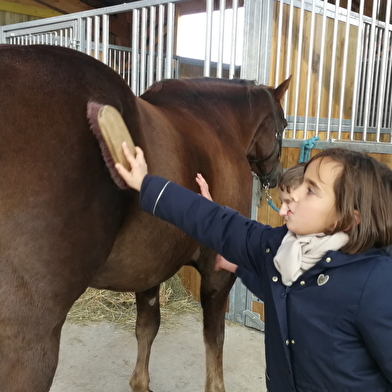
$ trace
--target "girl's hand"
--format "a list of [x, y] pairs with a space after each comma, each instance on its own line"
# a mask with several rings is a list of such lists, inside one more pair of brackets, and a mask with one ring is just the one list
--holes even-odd
[[122, 164], [118, 163], [115, 166], [118, 172], [130, 188], [140, 191], [141, 187], [144, 177], [148, 174], [148, 170], [146, 162], [144, 158], [144, 153], [140, 147], [135, 147], [136, 156], [133, 156], [128, 147], [125, 141], [122, 145], [123, 153], [130, 165], [131, 169], [129, 172]]
[[222, 256], [221, 255], [217, 255], [215, 261], [215, 265], [214, 270], [216, 271], [220, 270], [224, 270], [228, 271], [232, 273], [235, 273], [238, 267], [236, 264], [232, 263], [227, 260]]
[[200, 192], [202, 196], [203, 196], [209, 200], [212, 201], [212, 198], [210, 193], [208, 184], [204, 178], [200, 173], [197, 173], [196, 180], [196, 181], [200, 188]]

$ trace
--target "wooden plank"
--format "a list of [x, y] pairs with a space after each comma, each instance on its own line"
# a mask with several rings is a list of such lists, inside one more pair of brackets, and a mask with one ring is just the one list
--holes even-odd
[[90, 10], [94, 8], [78, 0], [33, 0], [33, 2], [40, 4], [50, 9], [55, 10], [64, 14], [73, 13]]
[[51, 17], [71, 13], [90, 10], [94, 8], [78, 0], [13, 0], [15, 1], [0, 0], [0, 10], [19, 14], [35, 16], [41, 18]]
[[17, 0], [12, 2], [0, 0], [0, 11], [10, 12], [12, 13], [33, 16], [39, 18], [44, 18], [57, 16], [62, 14], [58, 12], [38, 5], [32, 1], [27, 1]]
[[201, 279], [200, 275], [196, 269], [192, 267], [188, 266], [184, 266], [179, 270], [178, 274], [181, 280], [183, 285], [186, 289], [193, 297], [195, 300], [200, 302], [200, 289]]

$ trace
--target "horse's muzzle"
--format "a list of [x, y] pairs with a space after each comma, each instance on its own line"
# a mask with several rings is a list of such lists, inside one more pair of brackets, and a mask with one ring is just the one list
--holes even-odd
[[274, 168], [272, 171], [265, 175], [259, 176], [258, 176], [262, 186], [265, 186], [269, 188], [275, 188], [278, 184], [283, 173], [283, 171], [281, 163], [279, 162]]

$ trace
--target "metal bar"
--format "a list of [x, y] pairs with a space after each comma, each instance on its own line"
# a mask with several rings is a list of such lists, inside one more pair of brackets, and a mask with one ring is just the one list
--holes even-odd
[[[286, 64], [285, 75], [289, 75], [290, 73], [291, 63], [290, 65], [291, 55], [292, 39], [293, 31], [292, 33], [293, 25], [293, 17], [294, 9], [293, 0], [290, 0], [289, 17], [288, 35], [287, 42], [287, 51]], [[287, 113], [288, 99], [285, 99], [284, 104], [284, 112]], [[284, 134], [285, 136], [285, 131]]]
[[359, 97], [358, 91], [359, 77], [359, 72], [361, 49], [361, 43], [363, 42], [363, 38], [362, 34], [363, 30], [363, 18], [364, 6], [365, 0], [360, 1], [360, 7], [358, 27], [356, 52], [355, 61], [354, 81], [353, 90], [353, 95], [351, 119], [352, 119], [351, 124], [350, 136], [350, 140], [353, 140], [354, 136], [354, 127], [356, 123], [358, 117], [357, 110], [357, 105]]
[[[392, 128], [392, 87], [391, 89], [392, 79], [392, 56], [390, 52], [389, 54], [389, 64], [388, 68], [387, 87], [387, 91], [386, 93], [389, 98], [389, 109], [388, 111], [386, 107], [387, 117], [385, 125], [386, 128]], [[389, 45], [389, 47], [392, 47], [392, 34], [390, 34]], [[392, 139], [391, 137], [391, 141], [392, 143]]]
[[[377, 117], [377, 132], [376, 141], [380, 141], [380, 131], [382, 124], [384, 105], [385, 95], [385, 91], [384, 87], [386, 78], [386, 74], [387, 70], [386, 67], [388, 55], [391, 49], [388, 45], [389, 37], [389, 33], [386, 28], [384, 31], [384, 39], [382, 48], [383, 49], [379, 51], [382, 52], [382, 59], [380, 79], [378, 86], [379, 86], [379, 95], [377, 105], [378, 110]], [[386, 13], [386, 22], [390, 21], [391, 9], [391, 0], [387, 0]]]
[[229, 72], [229, 78], [232, 79], [235, 77], [235, 73], [236, 53], [237, 46], [236, 43], [237, 39], [238, 19], [238, 0], [232, 0], [232, 12], [233, 10], [232, 18], [232, 22], [231, 43], [230, 61]]
[[139, 10], [135, 9], [132, 15], [133, 19], [132, 26], [132, 70], [131, 85], [131, 89], [135, 95], [138, 95], [139, 90], [138, 87], [139, 61], [138, 63], [139, 43], [139, 35], [140, 31], [139, 24]]
[[162, 79], [163, 69], [163, 40], [164, 18], [164, 13], [165, 9], [163, 5], [159, 5], [158, 29], [158, 44], [157, 63], [156, 80], [159, 81]]
[[213, 10], [213, 0], [207, 0], [206, 3], [206, 30], [205, 49], [204, 72], [203, 71], [204, 76], [210, 76], [211, 51], [212, 41], [212, 32]]
[[275, 0], [265, 0], [261, 2], [262, 9], [261, 16], [261, 43], [260, 60], [260, 64], [258, 76], [257, 81], [266, 84], [270, 84], [270, 69], [271, 59], [270, 50], [266, 50], [266, 48], [271, 48], [272, 44], [272, 36], [273, 16], [274, 18], [273, 12], [274, 4]]
[[279, 0], [278, 23], [277, 39], [276, 54], [275, 74], [275, 78], [274, 85], [278, 86], [280, 75], [280, 56], [281, 48], [282, 36], [283, 14], [283, 0]]
[[130, 85], [130, 81], [132, 66], [132, 61], [131, 52], [127, 52], [127, 61], [129, 66], [127, 74], [127, 78], [126, 79], [128, 85]]
[[108, 66], [113, 69], [114, 69], [113, 63], [113, 59], [114, 51], [116, 51], [110, 48], [109, 49], [109, 57]]
[[[296, 78], [294, 108], [294, 121], [293, 138], [296, 139], [296, 119], [298, 115], [299, 93], [300, 81], [301, 73], [302, 49], [303, 35], [304, 13], [304, 0], [302, 0], [301, 4], [300, 19], [300, 23], [298, 36], [297, 55], [297, 61]], [[306, 134], [304, 132], [303, 139], [306, 139]]]
[[156, 14], [156, 7], [152, 6], [151, 8], [150, 6], [150, 16], [149, 21], [150, 25], [149, 34], [149, 49], [148, 68], [147, 87], [149, 87], [153, 84], [154, 80], [154, 74], [155, 52], [155, 36]]
[[86, 21], [86, 53], [89, 55], [91, 55], [91, 38], [92, 30], [93, 26], [91, 18], [87, 18]]
[[369, 122], [371, 126], [375, 126], [377, 120], [376, 116], [377, 116], [376, 106], [377, 96], [377, 89], [376, 82], [379, 78], [380, 69], [381, 63], [381, 44], [383, 32], [381, 28], [376, 28], [376, 41], [374, 57], [375, 61], [374, 62], [374, 77], [372, 81], [371, 90], [371, 101], [370, 106], [372, 109], [369, 113]]
[[324, 77], [324, 61], [325, 51], [326, 29], [326, 23], [327, 11], [326, 13], [327, 5], [327, 1], [324, 1], [323, 15], [322, 24], [321, 41], [320, 46], [321, 44], [320, 55], [319, 67], [318, 84], [317, 95], [316, 118], [316, 131], [315, 135], [318, 136], [319, 130], [320, 115], [321, 105], [321, 100], [323, 89], [322, 89]]
[[367, 74], [365, 92], [366, 90], [365, 98], [364, 111], [363, 122], [364, 120], [363, 127], [363, 136], [362, 140], [367, 141], [367, 130], [369, 123], [369, 115], [371, 83], [373, 74], [374, 54], [375, 29], [376, 11], [379, 7], [373, 6], [372, 19], [370, 37], [370, 46], [368, 60], [368, 67]]
[[[339, 120], [338, 139], [342, 138], [341, 137], [341, 128], [343, 113], [345, 94], [346, 71], [347, 65], [348, 48], [350, 27], [350, 21], [349, 17], [347, 17], [345, 29], [345, 39], [343, 53], [342, 75], [341, 76], [342, 80], [340, 88], [341, 88], [340, 95], [339, 116]], [[351, 10], [352, 0], [348, 0], [347, 5], [347, 11]]]
[[145, 91], [146, 85], [146, 73], [147, 69], [146, 64], [146, 55], [147, 33], [147, 8], [143, 7], [141, 11], [141, 25], [140, 56], [140, 89], [139, 94], [141, 94]]
[[122, 71], [121, 75], [125, 81], [127, 68], [126, 63], [126, 53], [124, 52], [121, 53], [122, 61]]
[[[76, 32], [77, 50], [84, 52], [85, 48], [85, 34], [84, 23], [85, 23], [84, 19], [80, 18], [78, 18], [76, 24]], [[55, 33], [56, 35], [58, 34], [56, 33]]]
[[[392, 143], [382, 143], [363, 141], [347, 141], [332, 139], [325, 141], [316, 141], [314, 148], [317, 149], [323, 149], [335, 147], [342, 147], [353, 150], [362, 152], [373, 153], [392, 154]], [[293, 148], [301, 148], [303, 141], [301, 140], [284, 139], [282, 143], [282, 147]]]
[[[328, 124], [330, 124], [332, 113], [334, 86], [335, 71], [336, 59], [337, 35], [339, 19], [338, 17], [338, 13], [340, 2], [340, 0], [337, 0], [335, 6], [334, 30], [333, 30], [332, 53], [331, 71], [330, 74], [330, 83], [328, 105]], [[330, 137], [330, 125], [328, 125], [327, 134], [327, 139], [331, 138]]]
[[310, 95], [310, 90], [312, 71], [313, 50], [314, 42], [314, 37], [315, 15], [315, 0], [313, 0], [312, 3], [310, 35], [309, 48], [308, 61], [307, 65], [308, 65], [307, 79], [306, 83], [306, 87], [305, 110], [305, 117], [304, 138], [308, 138], [307, 135], [308, 122], [307, 120], [309, 115]]
[[222, 79], [223, 52], [224, 48], [224, 36], [225, 22], [225, 18], [226, 0], [220, 0], [219, 11], [219, 28], [218, 47], [218, 51], [217, 72], [217, 77]]
[[167, 78], [172, 78], [173, 70], [173, 58], [174, 36], [174, 27], [175, 7], [174, 3], [169, 3], [167, 9], [167, 24], [166, 47], [166, 53], [165, 76]]
[[103, 23], [102, 30], [102, 62], [105, 64], [109, 63], [108, 62], [108, 56], [109, 36], [109, 16], [105, 13], [102, 17], [102, 25]]
[[100, 32], [100, 20], [99, 16], [95, 16], [94, 19], [94, 58], [99, 59], [99, 50]]
[[67, 29], [73, 26], [75, 21], [77, 18], [73, 17], [66, 21], [56, 24], [50, 21], [50, 23], [45, 20], [37, 20], [41, 23], [36, 26], [33, 26], [29, 28], [24, 28], [20, 27], [26, 22], [17, 24], [4, 26], [5, 36], [25, 35], [30, 34], [32, 35], [37, 34], [41, 34], [50, 31], [62, 29]]
[[362, 55], [361, 60], [362, 58], [360, 78], [360, 84], [361, 88], [359, 96], [359, 100], [360, 104], [358, 110], [358, 114], [361, 124], [365, 123], [364, 122], [364, 107], [366, 83], [366, 75], [368, 71], [369, 64], [367, 60], [368, 56], [369, 56], [368, 52], [370, 43], [369, 41], [370, 33], [370, 25], [366, 24], [364, 26], [364, 41]]

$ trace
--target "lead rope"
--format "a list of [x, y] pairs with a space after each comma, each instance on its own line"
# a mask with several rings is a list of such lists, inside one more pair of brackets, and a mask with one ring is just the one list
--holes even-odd
[[[320, 139], [318, 138], [320, 137], [316, 136], [304, 141], [301, 145], [300, 155], [299, 162], [297, 163], [301, 163], [309, 161], [310, 157], [310, 151], [314, 148], [316, 141]], [[267, 183], [268, 184], [263, 184], [263, 189], [264, 187], [267, 202], [270, 207], [277, 212], [279, 212], [279, 210], [273, 202], [272, 198], [269, 192], [269, 184]]]
[[273, 202], [272, 198], [269, 192], [269, 184], [264, 184], [263, 187], [264, 189], [267, 202], [270, 207], [277, 212], [279, 212], [279, 208], [277, 208]]

